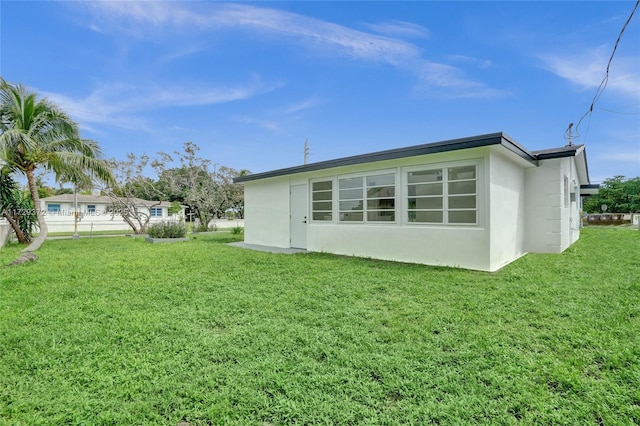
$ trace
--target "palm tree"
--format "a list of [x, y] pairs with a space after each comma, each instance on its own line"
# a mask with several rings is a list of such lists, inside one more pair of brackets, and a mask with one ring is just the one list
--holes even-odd
[[95, 178], [109, 183], [113, 180], [110, 169], [102, 157], [101, 149], [96, 141], [79, 138], [78, 125], [55, 104], [45, 99], [38, 99], [36, 94], [28, 91], [24, 86], [11, 84], [0, 77], [0, 157], [11, 171], [25, 174], [37, 216], [40, 230], [39, 235], [22, 251], [29, 252], [37, 250], [47, 237], [47, 226], [40, 208], [40, 202], [35, 175], [35, 170], [40, 167], [54, 172], [58, 181], [66, 181], [78, 184], [84, 184]]

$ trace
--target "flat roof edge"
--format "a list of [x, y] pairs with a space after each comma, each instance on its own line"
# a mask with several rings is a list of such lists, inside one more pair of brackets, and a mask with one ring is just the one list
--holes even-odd
[[419, 145], [376, 152], [303, 165], [269, 171], [235, 178], [233, 182], [238, 183], [313, 171], [344, 166], [368, 163], [424, 155], [495, 145], [502, 145], [529, 161], [534, 161], [535, 157], [528, 151], [502, 132], [455, 139]]

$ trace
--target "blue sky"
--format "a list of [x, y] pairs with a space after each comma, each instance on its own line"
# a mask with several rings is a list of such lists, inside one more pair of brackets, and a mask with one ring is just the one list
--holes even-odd
[[[190, 140], [201, 147], [200, 155], [220, 165], [259, 172], [302, 164], [304, 140], [310, 141], [310, 162], [468, 136], [504, 131], [531, 151], [565, 145], [564, 131], [587, 111], [600, 84], [618, 34], [635, 2], [239, 2], [5, 1], [1, 1], [1, 74], [8, 81], [21, 83], [56, 102], [81, 124], [82, 136], [99, 141], [107, 157], [124, 159], [127, 152], [152, 154], [158, 151], [173, 152]], [[586, 144], [592, 183], [619, 174], [629, 177], [640, 176], [640, 10], [625, 31], [611, 65], [608, 84], [593, 111], [581, 122], [575, 143]]]

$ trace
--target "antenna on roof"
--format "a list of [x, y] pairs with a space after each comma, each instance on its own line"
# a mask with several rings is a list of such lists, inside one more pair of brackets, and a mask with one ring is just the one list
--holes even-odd
[[304, 164], [307, 164], [310, 151], [309, 150], [308, 141], [309, 140], [305, 139], [304, 146]]
[[572, 146], [573, 144], [573, 139], [572, 128], [574, 124], [575, 123], [569, 123], [568, 127], [565, 133], [564, 137], [568, 142], [567, 146]]

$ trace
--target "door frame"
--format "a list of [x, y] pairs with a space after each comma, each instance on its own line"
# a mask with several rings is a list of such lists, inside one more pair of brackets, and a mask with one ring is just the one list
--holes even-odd
[[307, 228], [308, 220], [308, 185], [306, 182], [305, 184], [290, 185], [290, 247], [292, 248], [307, 249], [307, 238], [308, 232]]

